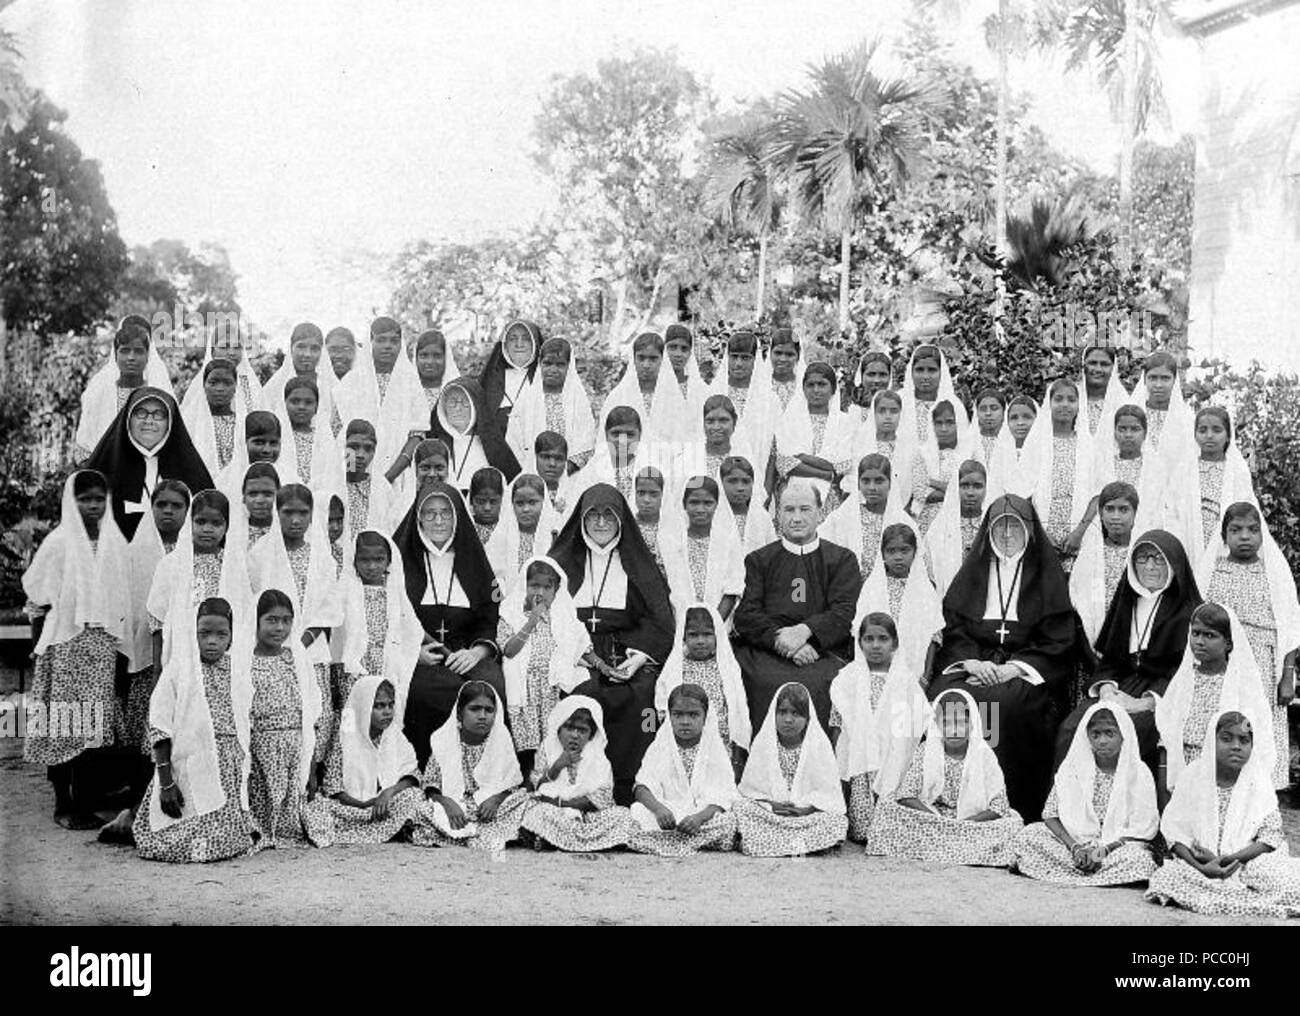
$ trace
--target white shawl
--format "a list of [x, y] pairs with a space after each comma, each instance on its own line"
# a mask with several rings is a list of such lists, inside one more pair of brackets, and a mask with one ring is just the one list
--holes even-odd
[[659, 532], [660, 547], [674, 608], [679, 609], [689, 602], [700, 600], [717, 606], [723, 597], [729, 595], [742, 596], [744, 589], [744, 548], [734, 523], [721, 516], [724, 510], [731, 514], [724, 495], [719, 488], [719, 504], [714, 516], [708, 541], [703, 595], [697, 595], [689, 561], [688, 519], [681, 503], [684, 485], [666, 491], [661, 512]]
[[[521, 472], [505, 489], [500, 518], [484, 548], [500, 589], [510, 589], [520, 575], [520, 556], [521, 532], [513, 506], [514, 488], [521, 478], [529, 476], [539, 479], [536, 474]], [[542, 509], [535, 530], [533, 544], [533, 555], [543, 554], [549, 549], [563, 521], [545, 492], [542, 497]]]
[[[659, 442], [674, 444], [684, 439], [689, 425], [686, 400], [682, 396], [675, 374], [665, 354], [662, 358], [651, 403], [651, 411], [647, 414], [634, 363], [635, 342], [628, 347], [623, 375], [604, 400], [599, 416], [602, 421], [614, 407], [623, 406], [635, 409], [641, 419], [642, 429], [641, 443], [646, 446]], [[603, 442], [603, 433], [596, 435], [594, 444], [598, 445]]]
[[383, 732], [377, 746], [372, 740], [370, 734], [372, 712], [377, 691], [386, 677], [379, 675], [365, 675], [353, 685], [344, 707], [338, 733], [342, 762], [342, 791], [358, 801], [368, 801], [381, 791], [394, 786], [404, 777], [420, 778], [415, 750], [403, 732], [402, 711], [396, 708], [393, 720]]
[[[390, 564], [384, 586], [387, 615], [386, 635], [382, 648], [382, 671], [377, 676], [388, 679], [395, 687], [395, 703], [400, 717], [425, 633], [407, 596], [403, 559], [388, 536], [381, 534], [390, 550]], [[341, 661], [347, 673], [355, 675], [362, 674], [362, 660], [369, 646], [369, 633], [366, 619], [364, 587], [354, 568], [345, 568], [340, 584], [343, 607], [342, 631], [331, 633], [331, 642], [342, 641]]]
[[982, 720], [978, 705], [969, 693], [958, 688], [941, 693], [933, 704], [929, 730], [921, 747], [924, 754], [921, 800], [930, 806], [942, 796], [944, 789], [944, 762], [945, 754], [941, 724], [941, 705], [955, 694], [966, 701], [969, 720], [969, 735], [956, 806], [956, 819], [965, 820], [989, 808], [995, 797], [1005, 791], [1004, 777], [994, 752], [985, 739]]
[[[687, 601], [676, 614], [676, 636], [672, 648], [656, 682], [655, 691], [655, 708], [661, 715], [667, 712], [669, 694], [684, 681], [685, 635], [686, 614], [688, 609], [697, 608], [707, 611], [712, 619], [717, 642], [716, 661], [727, 708], [730, 741], [744, 748], [748, 749], [752, 736], [748, 700], [737, 661], [723, 622], [714, 605]], [[712, 708], [709, 714], [711, 718], [717, 716]]]
[[[1140, 757], [1137, 735], [1133, 722], [1126, 711], [1107, 702], [1097, 702], [1088, 708], [1078, 724], [1066, 756], [1055, 775], [1059, 820], [1075, 840], [1111, 842], [1123, 839], [1152, 840], [1160, 826], [1154, 781], [1149, 769]], [[1097, 768], [1087, 731], [1088, 722], [1100, 711], [1109, 712], [1119, 729], [1122, 741], [1111, 793], [1104, 816], [1098, 816], [1093, 804], [1093, 790]]]
[[604, 727], [603, 710], [596, 700], [584, 695], [570, 695], [559, 702], [548, 717], [542, 752], [544, 759], [553, 766], [564, 751], [559, 739], [559, 729], [578, 708], [588, 709], [597, 727], [596, 735], [584, 747], [578, 763], [575, 782], [570, 783], [563, 773], [557, 780], [543, 782], [535, 789], [538, 795], [566, 801], [593, 794], [603, 789], [612, 789], [614, 783], [612, 768], [606, 755], [607, 737]]
[[[915, 675], [923, 674], [929, 646], [935, 633], [943, 630], [945, 625], [941, 597], [928, 576], [923, 558], [918, 550], [907, 579], [896, 623], [900, 638], [899, 650], [905, 666]], [[856, 634], [867, 614], [877, 611], [891, 615], [888, 591], [888, 578], [880, 551], [877, 547], [875, 563], [869, 576], [863, 583], [856, 605], [852, 631]]]
[[[549, 557], [534, 554], [519, 570], [500, 608], [499, 617], [518, 633], [528, 621], [529, 613], [525, 605], [527, 597], [527, 569], [535, 563], [548, 565], [559, 578], [559, 586], [549, 612], [549, 621], [556, 648], [546, 660], [549, 684], [568, 694], [590, 676], [579, 661], [591, 647], [590, 634], [578, 618], [563, 569]], [[536, 641], [530, 639], [526, 647], [512, 658], [502, 657], [501, 663], [505, 681], [507, 699], [515, 708], [522, 708], [527, 699], [527, 675], [533, 654], [539, 651]]]
[[[521, 786], [523, 781], [513, 740], [506, 726], [503, 704], [493, 689], [493, 696], [497, 710], [495, 720], [485, 742], [483, 754], [473, 772], [478, 787], [474, 799], [480, 803], [498, 794]], [[465, 684], [461, 686], [450, 716], [430, 737], [431, 755], [437, 759], [441, 774], [441, 794], [459, 803], [465, 800], [466, 790], [462, 758], [459, 712]]]
[[[595, 420], [590, 399], [576, 368], [576, 351], [570, 343], [570, 358], [560, 394], [563, 410], [563, 423], [560, 433], [567, 440], [570, 459], [594, 450], [596, 443]], [[551, 429], [547, 424], [546, 399], [539, 373], [532, 383], [526, 386], [510, 413], [505, 437], [521, 463], [532, 454], [532, 442], [539, 433]]]
[[778, 735], [776, 729], [776, 706], [783, 689], [793, 685], [789, 681], [774, 694], [762, 727], [754, 739], [739, 787], [739, 792], [751, 800], [789, 803], [797, 807], [813, 807], [820, 811], [841, 815], [845, 814], [846, 806], [834, 750], [815, 712], [811, 709], [799, 755], [797, 770], [792, 784], [788, 786], [780, 768]]
[[893, 793], [901, 782], [913, 754], [930, 721], [930, 708], [915, 673], [906, 667], [900, 654], [895, 653], [879, 700], [873, 709], [870, 698], [871, 671], [860, 655], [840, 670], [830, 686], [830, 697], [841, 717], [841, 731], [835, 747], [841, 779], [848, 780], [861, 774], [873, 774], [872, 789], [881, 796]]
[[687, 776], [671, 723], [667, 718], [660, 723], [655, 739], [647, 750], [636, 776], [636, 784], [643, 786], [679, 820], [713, 805], [725, 811], [733, 805], [737, 793], [730, 755], [719, 733], [714, 715], [711, 710], [705, 721], [691, 775]]
[[[90, 378], [81, 398], [81, 410], [75, 437], [75, 446], [88, 454], [93, 450], [118, 414], [117, 394], [120, 371], [115, 360], [115, 350], [110, 342], [108, 361]], [[156, 342], [150, 341], [147, 361], [143, 374], [143, 386], [157, 388], [168, 393], [173, 392], [170, 374], [160, 355]]]

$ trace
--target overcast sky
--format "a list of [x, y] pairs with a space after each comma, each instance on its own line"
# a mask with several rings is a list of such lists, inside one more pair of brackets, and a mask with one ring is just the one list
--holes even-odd
[[[387, 302], [385, 279], [347, 277], [339, 264], [350, 249], [390, 251], [417, 237], [465, 239], [525, 226], [550, 199], [528, 159], [532, 121], [551, 75], [592, 69], [598, 59], [642, 45], [677, 48], [683, 62], [707, 79], [725, 103], [799, 84], [805, 64], [873, 35], [895, 33], [910, 5], [904, 0], [737, 0], [498, 0], [490, 2], [267, 0], [18, 0], [0, 15], [0, 24], [20, 35], [27, 77], [71, 113], [66, 126], [86, 155], [100, 161], [122, 235], [130, 245], [165, 238], [222, 242], [230, 252], [245, 310], [277, 339], [298, 319], [365, 327], [371, 306]], [[1037, 91], [1035, 116], [1061, 147], [1103, 169], [1113, 169], [1115, 133], [1104, 100], [1088, 101], [1088, 82], [1064, 78], [1037, 62], [1015, 68], [1016, 86]], [[969, 0], [965, 28], [954, 29], [974, 65], [991, 75], [992, 63], [974, 26], [986, 0]]]

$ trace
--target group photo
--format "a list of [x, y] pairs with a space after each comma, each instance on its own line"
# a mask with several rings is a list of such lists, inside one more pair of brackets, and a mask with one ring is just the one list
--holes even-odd
[[[1299, 3], [1016, 0], [762, 7], [769, 25], [729, 53], [730, 5], [539, 4], [520, 18], [396, 2], [319, 20], [220, 2], [181, 9], [141, 0], [113, 8], [0, 2], [0, 517], [0, 923], [11, 924], [818, 924], [1284, 924], [1300, 915], [1300, 704], [1295, 703], [1300, 631], [1300, 275], [1300, 92], [1289, 69], [1300, 34]], [[226, 20], [230, 6], [262, 26], [263, 40], [209, 81], [204, 65], [113, 66], [154, 34]], [[471, 84], [400, 68], [422, 45], [477, 52], [498, 32], [501, 63]], [[193, 115], [190, 143], [149, 123]]]

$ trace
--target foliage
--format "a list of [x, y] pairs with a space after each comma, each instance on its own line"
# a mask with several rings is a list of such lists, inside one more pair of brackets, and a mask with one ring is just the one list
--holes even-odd
[[187, 314], [240, 313], [236, 279], [228, 254], [221, 244], [203, 243], [195, 253], [181, 240], [161, 239], [147, 246], [135, 246], [130, 253], [130, 264], [121, 284], [119, 297], [113, 308], [114, 320], [133, 312], [151, 319], [158, 313], [174, 314], [178, 306]]

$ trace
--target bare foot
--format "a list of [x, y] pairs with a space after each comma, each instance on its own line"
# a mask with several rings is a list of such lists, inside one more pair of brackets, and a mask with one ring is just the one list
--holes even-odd
[[100, 843], [134, 846], [133, 824], [134, 816], [132, 810], [128, 808], [122, 810], [112, 821], [100, 829], [98, 839]]
[[56, 812], [54, 817], [57, 824], [63, 828], [72, 831], [84, 831], [100, 828], [103, 823], [93, 814], [74, 812]]

